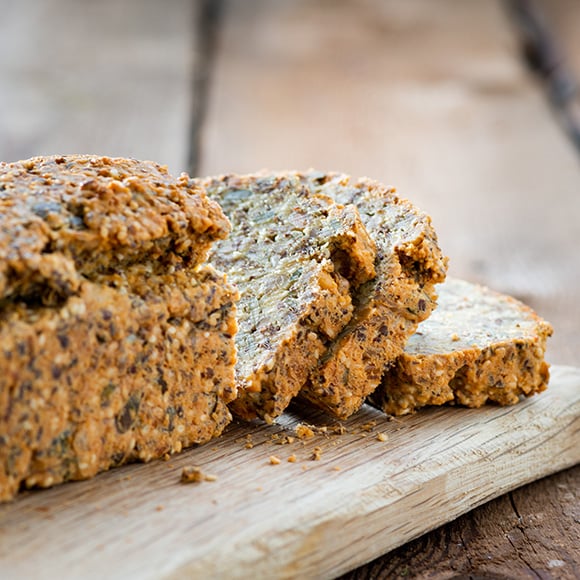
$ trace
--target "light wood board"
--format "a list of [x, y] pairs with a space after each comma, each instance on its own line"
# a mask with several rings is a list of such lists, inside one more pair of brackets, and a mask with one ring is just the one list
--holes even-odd
[[[15, 502], [0, 506], [0, 570], [2, 579], [33, 578], [260, 578], [330, 577], [351, 569], [511, 489], [580, 462], [580, 369], [554, 366], [549, 390], [508, 409], [490, 406], [482, 409], [438, 408], [390, 421], [369, 406], [345, 423], [345, 435], [321, 435], [280, 445], [271, 436], [293, 436], [296, 423], [305, 419], [315, 425], [329, 425], [328, 419], [319, 414], [296, 416], [296, 409], [272, 426], [233, 425], [222, 438], [164, 462], [118, 468], [89, 481], [67, 484], [48, 490], [23, 493]], [[181, 468], [195, 464], [218, 479], [196, 484], [180, 484]], [[320, 461], [311, 460], [314, 447], [322, 449]], [[251, 434], [254, 447], [246, 448], [247, 434]], [[276, 465], [269, 462], [273, 454], [282, 461]], [[292, 453], [296, 456], [296, 463], [286, 461]], [[378, 433], [386, 434], [387, 441], [378, 440]]]

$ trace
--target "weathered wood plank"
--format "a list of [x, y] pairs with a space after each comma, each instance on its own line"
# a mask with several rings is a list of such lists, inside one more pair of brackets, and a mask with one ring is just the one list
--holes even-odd
[[385, 580], [395, 578], [405, 578], [442, 580], [452, 578], [516, 578], [575, 579], [580, 576], [580, 563], [578, 552], [580, 541], [580, 529], [578, 525], [580, 466], [573, 468], [507, 494], [458, 519], [453, 522], [402, 547], [358, 570], [345, 575], [341, 580]]
[[[277, 426], [233, 425], [222, 438], [163, 462], [119, 468], [88, 481], [62, 485], [46, 491], [24, 493], [11, 504], [0, 505], [0, 567], [3, 579], [48, 578], [317, 578], [337, 575], [407, 541], [512, 488], [580, 461], [578, 439], [580, 415], [580, 369], [561, 367], [555, 369], [552, 388], [513, 407], [473, 409], [439, 408], [391, 421], [370, 406], [344, 423], [345, 433], [297, 440], [294, 428], [301, 419], [295, 412], [285, 415]], [[179, 484], [180, 468], [193, 464], [218, 477], [216, 481], [187, 486]], [[328, 418], [301, 408], [301, 414], [309, 423], [328, 424]], [[319, 447], [320, 460], [312, 461], [314, 448]], [[268, 459], [275, 454], [281, 461], [276, 466]], [[245, 448], [250, 436], [253, 446]], [[293, 454], [296, 462], [286, 461]]]
[[517, 42], [500, 2], [464, 2], [457, 0], [326, 2], [229, 1], [215, 69], [202, 154], [201, 173], [314, 167], [370, 176], [397, 186], [402, 195], [410, 198], [432, 215], [444, 248], [450, 257], [452, 273], [522, 298], [555, 324], [556, 332], [549, 347], [549, 359], [556, 363], [577, 364], [580, 350], [580, 308], [577, 298], [580, 276], [577, 242], [580, 237], [580, 169], [576, 154], [550, 112], [544, 96], [520, 60]]
[[10, 161], [41, 154], [64, 153], [90, 153], [152, 159], [169, 165], [173, 171], [186, 170], [188, 161], [193, 57], [194, 20], [197, 3], [184, 0], [161, 2], [154, 0], [104, 0], [97, 2], [70, 0], [13, 0], [3, 3], [0, 27], [0, 159]]

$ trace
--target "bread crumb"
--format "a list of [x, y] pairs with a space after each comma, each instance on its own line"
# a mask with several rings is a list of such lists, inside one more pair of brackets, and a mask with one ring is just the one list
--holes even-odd
[[299, 439], [303, 439], [310, 438], [314, 437], [314, 432], [310, 426], [301, 423], [296, 426], [295, 430], [296, 434]]
[[380, 432], [381, 433], [377, 433], [376, 437], [378, 441], [385, 442], [388, 440], [388, 435], [384, 433]]
[[375, 420], [372, 420], [365, 423], [360, 427], [362, 431], [369, 432], [375, 427], [377, 423]]
[[315, 461], [319, 461], [321, 458], [322, 451], [320, 447], [315, 447], [313, 450], [312, 457], [311, 455], [311, 460]]
[[297, 455], [293, 454], [289, 456], [287, 460], [288, 462], [295, 463], [297, 460], [296, 456]]
[[302, 465], [302, 471], [306, 471], [308, 468], [306, 465]]
[[275, 439], [273, 434], [272, 439], [275, 440], [276, 444], [281, 445], [291, 444], [295, 441], [295, 437], [290, 436], [276, 437]]
[[460, 340], [460, 338], [455, 332], [453, 335], [452, 333], [451, 340], [454, 342], [456, 342]]
[[280, 459], [276, 456], [273, 455], [269, 457], [269, 460], [270, 464], [275, 465], [277, 465], [281, 463]]
[[331, 469], [334, 471], [341, 471], [341, 467], [339, 466], [335, 466]]
[[165, 461], [169, 461], [171, 457], [172, 456], [168, 453], [165, 453], [162, 458], [164, 462]]
[[164, 510], [164, 506], [163, 505], [160, 505], [156, 506], [155, 510], [158, 511], [162, 511]]
[[181, 475], [181, 483], [197, 483], [205, 481], [217, 481], [217, 476], [209, 474], [205, 474], [199, 467], [195, 466], [189, 466], [183, 468]]

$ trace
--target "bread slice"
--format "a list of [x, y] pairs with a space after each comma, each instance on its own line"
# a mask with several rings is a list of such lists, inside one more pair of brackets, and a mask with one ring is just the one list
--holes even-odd
[[418, 330], [409, 340], [404, 352], [384, 376], [382, 384], [371, 396], [371, 401], [390, 415], [401, 415], [410, 413], [423, 406], [450, 403], [479, 408], [488, 401], [501, 405], [516, 404], [522, 395], [529, 396], [545, 390], [549, 379], [549, 370], [544, 358], [547, 338], [552, 334], [552, 327], [525, 305], [512, 298], [471, 283], [456, 279], [449, 279], [440, 287], [439, 305], [430, 318], [421, 324]]
[[185, 176], [176, 181], [156, 164], [95, 157], [61, 157], [0, 165], [0, 496], [0, 500], [11, 499], [21, 486], [49, 486], [63, 481], [88, 478], [101, 471], [129, 461], [154, 459], [217, 436], [232, 418], [226, 404], [235, 396], [234, 374], [237, 290], [210, 266], [198, 265], [213, 240], [226, 235], [230, 225], [218, 206]]
[[377, 247], [376, 278], [366, 283], [356, 295], [353, 317], [323, 356], [300, 395], [339, 418], [346, 418], [359, 409], [367, 396], [379, 385], [384, 369], [402, 353], [407, 339], [430, 314], [435, 306], [436, 296], [435, 285], [445, 280], [447, 261], [439, 247], [436, 233], [429, 217], [407, 201], [398, 197], [393, 189], [367, 179], [354, 179], [346, 175], [311, 171], [297, 176], [311, 194], [325, 194], [340, 204], [355, 204], [360, 213], [361, 218]]
[[236, 374], [240, 389], [238, 399], [232, 403], [232, 409], [245, 420], [260, 417], [268, 421], [279, 415], [304, 385], [310, 372], [324, 355], [328, 347], [351, 318], [359, 287], [374, 276], [375, 246], [363, 225], [356, 208], [336, 205], [328, 197], [309, 193], [294, 174], [231, 176], [207, 178], [202, 182], [211, 197], [219, 203], [233, 224], [232, 236], [214, 246], [209, 259], [215, 266], [225, 271], [240, 289], [239, 330], [236, 340], [238, 351]]

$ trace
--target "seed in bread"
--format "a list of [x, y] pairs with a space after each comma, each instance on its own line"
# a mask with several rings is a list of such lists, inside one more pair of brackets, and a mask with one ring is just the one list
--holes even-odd
[[490, 401], [503, 406], [517, 403], [522, 395], [529, 396], [545, 390], [549, 379], [549, 370], [544, 358], [547, 338], [552, 334], [552, 327], [526, 306], [514, 299], [480, 286], [456, 279], [448, 279], [440, 288], [438, 306], [429, 319], [423, 322], [416, 333], [410, 338], [404, 352], [384, 376], [382, 384], [371, 396], [371, 401], [390, 415], [403, 415], [424, 406], [452, 403], [469, 407], [479, 407]]
[[439, 247], [436, 233], [429, 217], [407, 201], [398, 197], [394, 190], [367, 179], [356, 180], [346, 175], [311, 172], [298, 176], [312, 194], [322, 193], [340, 204], [354, 204], [360, 213], [361, 219], [377, 246], [376, 277], [364, 285], [357, 295], [353, 317], [321, 359], [300, 395], [339, 418], [344, 419], [359, 409], [365, 399], [379, 384], [384, 370], [401, 353], [408, 338], [431, 313], [436, 303], [435, 285], [445, 280], [447, 261]]
[[211, 197], [219, 202], [232, 223], [232, 235], [215, 246], [210, 255], [211, 263], [224, 270], [240, 289], [238, 346], [237, 380], [241, 392], [231, 408], [244, 419], [260, 417], [268, 421], [279, 415], [303, 386], [309, 374], [352, 316], [353, 302], [360, 286], [374, 276], [375, 247], [353, 206], [341, 207], [327, 197], [309, 193], [293, 174], [228, 176], [207, 179], [202, 182]]
[[22, 485], [47, 487], [66, 480], [85, 479], [116, 465], [135, 460], [147, 461], [219, 435], [231, 417], [226, 405], [235, 395], [233, 368], [235, 360], [235, 303], [237, 292], [218, 271], [200, 264], [213, 240], [226, 236], [230, 226], [218, 206], [185, 176], [176, 181], [160, 166], [130, 160], [69, 156], [0, 165], [0, 447], [0, 500], [11, 499]]

